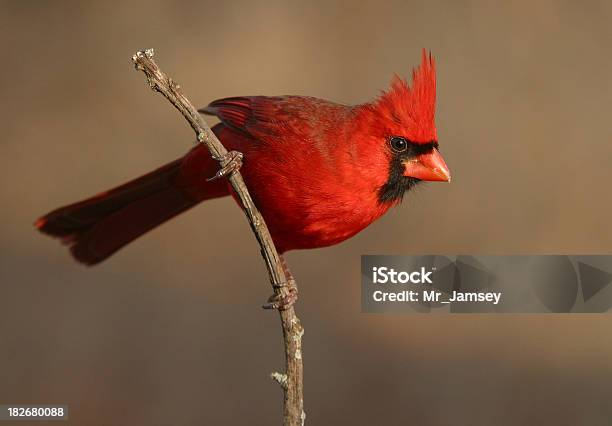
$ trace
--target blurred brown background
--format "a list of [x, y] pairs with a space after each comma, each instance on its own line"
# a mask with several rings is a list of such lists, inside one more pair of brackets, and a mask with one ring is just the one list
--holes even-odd
[[137, 49], [155, 47], [160, 66], [175, 78], [198, 106], [223, 96], [261, 94], [306, 94], [346, 103], [363, 103], [385, 88], [393, 73], [408, 75], [426, 46], [438, 59], [438, 126], [441, 148], [453, 173], [453, 184], [431, 184], [411, 195], [403, 205], [350, 241], [327, 249], [289, 253], [288, 260], [302, 287], [298, 311], [305, 325], [306, 403], [309, 425], [611, 425], [612, 360], [611, 317], [600, 315], [377, 316], [360, 314], [359, 255], [369, 253], [448, 253], [453, 254], [610, 253], [612, 246], [610, 185], [612, 72], [612, 2], [535, 1], [515, 2], [284, 2], [262, 1], [116, 2], [0, 1], [1, 52], [0, 225], [0, 403], [68, 403], [73, 425], [207, 425], [280, 424], [281, 391], [267, 376], [283, 364], [278, 316], [258, 308], [270, 292], [267, 275], [244, 217], [230, 198], [208, 202], [152, 232], [98, 267], [88, 269], [73, 262], [59, 243], [37, 234], [31, 225], [39, 214], [128, 180], [183, 154], [192, 146], [193, 133], [166, 101], [148, 89], [142, 74], [133, 71], [130, 58]]

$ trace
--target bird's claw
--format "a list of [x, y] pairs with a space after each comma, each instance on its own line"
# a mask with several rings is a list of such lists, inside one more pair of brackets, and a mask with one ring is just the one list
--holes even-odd
[[285, 288], [287, 292], [283, 293], [275, 293], [269, 297], [266, 303], [261, 307], [264, 309], [276, 309], [281, 311], [288, 309], [294, 305], [298, 299], [298, 290], [294, 280], [289, 280], [289, 281], [274, 287], [279, 288]]
[[215, 157], [216, 160], [221, 161], [222, 166], [215, 175], [207, 179], [208, 182], [213, 181], [232, 174], [240, 169], [242, 165], [243, 153], [236, 151], [231, 151], [221, 157]]

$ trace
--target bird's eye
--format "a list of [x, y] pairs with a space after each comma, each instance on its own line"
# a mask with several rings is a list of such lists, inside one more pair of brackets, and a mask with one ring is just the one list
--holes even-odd
[[402, 137], [395, 136], [390, 138], [389, 143], [394, 152], [400, 153], [406, 151], [408, 147], [408, 143], [406, 139]]

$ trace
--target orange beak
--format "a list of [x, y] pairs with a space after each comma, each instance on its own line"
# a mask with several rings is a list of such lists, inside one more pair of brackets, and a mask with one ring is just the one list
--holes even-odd
[[425, 181], [439, 181], [450, 182], [451, 178], [449, 169], [439, 151], [435, 147], [432, 151], [426, 154], [422, 154], [413, 159], [404, 161], [403, 163], [405, 168], [404, 172], [404, 176], [411, 177]]

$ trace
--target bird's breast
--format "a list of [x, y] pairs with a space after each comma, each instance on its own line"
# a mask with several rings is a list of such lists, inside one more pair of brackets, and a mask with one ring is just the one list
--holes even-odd
[[283, 169], [253, 170], [245, 165], [243, 173], [247, 185], [270, 230], [278, 249], [282, 252], [293, 249], [317, 248], [337, 244], [355, 235], [373, 222], [388, 210], [389, 205], [380, 205], [375, 187], [357, 188], [350, 183], [339, 179], [330, 172], [315, 168], [309, 171], [288, 163], [274, 165]]

